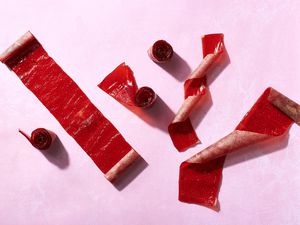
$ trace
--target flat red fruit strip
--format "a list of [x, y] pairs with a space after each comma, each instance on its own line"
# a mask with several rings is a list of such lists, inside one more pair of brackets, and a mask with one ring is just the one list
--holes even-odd
[[[294, 109], [300, 109], [300, 106], [272, 88], [267, 88], [251, 109], [242, 120], [233, 132], [213, 144], [182, 163], [180, 168], [179, 189], [179, 200], [185, 202], [199, 204], [217, 210], [219, 209], [218, 198], [218, 194], [221, 181], [222, 171], [223, 165], [226, 155], [231, 152], [236, 151], [246, 146], [277, 136], [284, 135], [291, 125], [294, 119], [295, 123], [297, 118], [299, 118], [300, 110], [296, 114]], [[284, 111], [288, 109], [288, 112], [293, 112], [292, 116]], [[275, 106], [275, 103], [280, 106]]]
[[0, 56], [0, 60], [13, 70], [24, 84], [44, 105], [54, 116], [65, 129], [87, 153], [109, 181], [115, 180], [119, 174], [141, 156], [129, 145], [118, 131], [103, 115], [92, 103], [73, 80], [65, 73], [47, 53], [42, 46], [30, 32], [28, 32], [23, 36], [6, 51]]
[[210, 34], [202, 36], [203, 55], [203, 59], [199, 66], [196, 68], [185, 82], [184, 85], [184, 101], [171, 124], [169, 125], [168, 130], [172, 141], [177, 150], [181, 152], [194, 145], [201, 142], [197, 136], [189, 118], [190, 114], [195, 107], [198, 103], [202, 96], [206, 94], [207, 90], [206, 79], [206, 75], [209, 74], [210, 70], [217, 60], [221, 55], [224, 49], [223, 34]]

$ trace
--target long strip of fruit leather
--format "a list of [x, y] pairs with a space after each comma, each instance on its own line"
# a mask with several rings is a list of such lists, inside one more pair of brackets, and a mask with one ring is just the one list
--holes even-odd
[[203, 55], [203, 59], [198, 67], [196, 68], [185, 82], [184, 85], [184, 101], [177, 113], [171, 124], [169, 125], [168, 130], [173, 143], [177, 150], [181, 152], [194, 145], [201, 142], [197, 136], [189, 118], [190, 114], [195, 107], [203, 96], [207, 93], [206, 77], [212, 67], [223, 52], [224, 47], [223, 38], [223, 34], [211, 34], [209, 35], [205, 35], [202, 37]]
[[44, 105], [49, 110], [62, 126], [76, 141], [85, 151], [104, 174], [107, 179], [112, 182], [131, 164], [141, 156], [129, 145], [119, 132], [103, 115], [92, 103], [78, 86], [60, 67], [47, 53], [35, 37], [29, 32], [28, 32], [16, 42], [6, 51], [0, 56], [0, 60], [13, 70], [24, 84]]
[[98, 84], [98, 87], [115, 99], [120, 103], [129, 109], [134, 111], [138, 108], [145, 108], [149, 107], [153, 105], [156, 99], [156, 95], [154, 91], [149, 87], [144, 87], [138, 88], [133, 72], [129, 66], [124, 63], [122, 63], [117, 67]]
[[233, 132], [218, 141], [182, 163], [180, 168], [179, 189], [179, 200], [185, 202], [199, 204], [217, 210], [218, 208], [218, 194], [221, 180], [223, 165], [226, 155], [231, 152], [239, 150], [244, 147], [278, 136], [284, 135], [291, 125], [293, 121], [297, 123], [300, 115], [300, 106], [277, 91], [272, 88], [267, 88], [251, 109], [242, 120]]

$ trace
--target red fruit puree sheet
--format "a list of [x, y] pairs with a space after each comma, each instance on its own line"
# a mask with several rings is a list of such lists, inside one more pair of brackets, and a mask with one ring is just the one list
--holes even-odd
[[262, 95], [238, 125], [234, 131], [217, 142], [182, 163], [180, 168], [179, 189], [179, 200], [185, 202], [199, 204], [217, 210], [219, 209], [218, 198], [218, 194], [221, 180], [223, 165], [225, 160], [226, 154], [252, 144], [277, 136], [284, 135], [289, 128], [293, 121], [299, 124], [300, 120], [300, 106], [272, 88], [268, 88]]
[[181, 152], [194, 145], [201, 142], [200, 141], [195, 132], [190, 120], [189, 116], [191, 112], [196, 106], [201, 98], [206, 94], [207, 90], [206, 80], [206, 76], [210, 71], [213, 65], [216, 65], [216, 63], [224, 51], [223, 34], [211, 34], [202, 36], [203, 55], [203, 59], [199, 66], [196, 68], [185, 82], [184, 85], [184, 101], [177, 113], [171, 124], [169, 125], [168, 130], [173, 143], [177, 150]]
[[0, 60], [13, 70], [24, 84], [44, 105], [53, 115], [65, 129], [87, 153], [109, 181], [113, 181], [116, 177], [137, 159], [141, 156], [130, 146], [116, 128], [103, 115], [92, 103], [73, 80], [65, 73], [47, 53], [42, 46], [30, 32], [28, 32], [23, 36], [0, 56]]
[[124, 63], [122, 63], [108, 75], [104, 79], [98, 86], [100, 88], [130, 110], [135, 111], [140, 108], [144, 108], [152, 106], [155, 101], [156, 97], [155, 93], [152, 89], [148, 87], [144, 87], [138, 88], [135, 78], [132, 71], [129, 66]]
[[134, 78], [132, 70], [124, 63], [122, 63], [101, 82], [98, 86], [100, 88], [110, 95], [123, 105], [127, 107], [134, 107], [135, 105], [135, 93], [137, 92], [138, 88], [135, 78]]

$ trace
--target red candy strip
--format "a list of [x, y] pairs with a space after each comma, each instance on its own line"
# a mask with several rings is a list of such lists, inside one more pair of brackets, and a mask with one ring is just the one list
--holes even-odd
[[[300, 106], [272, 88], [267, 88], [251, 109], [242, 120], [234, 131], [214, 144], [208, 147], [181, 164], [180, 170], [179, 189], [179, 200], [184, 202], [195, 203], [217, 210], [218, 208], [218, 193], [220, 185], [222, 173], [223, 163], [227, 154], [240, 149], [246, 146], [277, 136], [284, 135], [294, 120], [296, 122], [300, 114]], [[286, 114], [286, 111], [291, 112]]]
[[189, 119], [190, 114], [195, 107], [198, 103], [202, 96], [206, 94], [207, 87], [206, 84], [206, 76], [209, 71], [215, 63], [220, 56], [223, 51], [224, 46], [223, 41], [223, 34], [213, 34], [209, 35], [202, 36], [203, 54], [203, 59], [199, 66], [193, 71], [189, 78], [185, 81], [184, 86], [185, 99], [182, 105], [178, 111], [174, 119], [168, 128], [169, 132], [171, 138], [173, 143], [177, 150], [181, 152], [194, 145], [200, 142]]
[[164, 40], [158, 40], [149, 48], [148, 53], [149, 57], [155, 62], [158, 63], [162, 63], [167, 61], [171, 59], [173, 55], [173, 49], [171, 45], [167, 42]]
[[195, 163], [183, 162], [180, 167], [179, 190], [179, 200], [183, 202], [199, 204], [217, 211], [219, 206], [218, 203], [218, 196], [219, 188], [221, 183], [223, 166], [226, 157], [221, 157], [207, 163], [201, 164]]
[[54, 141], [56, 137], [56, 136], [53, 132], [43, 128], [38, 128], [38, 129], [33, 130], [30, 137], [21, 130], [19, 130], [20, 133], [24, 136], [25, 136], [28, 141], [36, 148], [40, 150], [45, 150], [49, 149], [51, 145]]
[[40, 44], [30, 32], [28, 32], [6, 51], [0, 56], [0, 60], [16, 73], [20, 79], [24, 84], [44, 105], [53, 115], [63, 127], [87, 153], [109, 181], [113, 181], [119, 174], [141, 156], [129, 145], [118, 131], [91, 102], [78, 86], [56, 63], [47, 53]]
[[156, 99], [156, 95], [154, 91], [149, 87], [144, 87], [138, 88], [137, 84], [132, 71], [129, 66], [124, 63], [122, 63], [114, 70], [107, 76], [104, 79], [98, 86], [100, 88], [115, 99], [126, 107], [132, 110], [136, 107], [142, 108], [146, 108], [152, 106]]

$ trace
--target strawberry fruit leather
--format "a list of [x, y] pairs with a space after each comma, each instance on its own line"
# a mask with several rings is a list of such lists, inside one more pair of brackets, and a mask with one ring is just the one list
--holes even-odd
[[[226, 155], [223, 154], [221, 157], [215, 158], [212, 152], [212, 160], [202, 163], [198, 162], [200, 158], [201, 152], [199, 153], [188, 160], [182, 163], [180, 168], [179, 189], [179, 200], [185, 202], [198, 204], [217, 210], [219, 209], [218, 198], [218, 194], [221, 182], [223, 165], [225, 160]], [[236, 128], [236, 132], [248, 133], [256, 135], [254, 140], [258, 141], [263, 140], [268, 137], [272, 137], [285, 134], [293, 122], [291, 118], [276, 107], [268, 100], [271, 91], [275, 90], [268, 87], [265, 91], [242, 120]], [[224, 142], [229, 151], [236, 150], [235, 144], [240, 147], [249, 145], [249, 136], [244, 139], [233, 139], [218, 143], [214, 144], [207, 148], [221, 149]], [[226, 140], [226, 137], [222, 139]]]
[[86, 152], [109, 181], [115, 180], [119, 174], [135, 161], [140, 156], [126, 141], [116, 128], [103, 115], [92, 103], [78, 86], [60, 67], [47, 53], [42, 46], [30, 32], [28, 32], [23, 36], [5, 52], [0, 56], [0, 60], [8, 66], [13, 71], [14, 71], [23, 83], [43, 104], [66, 130]]

